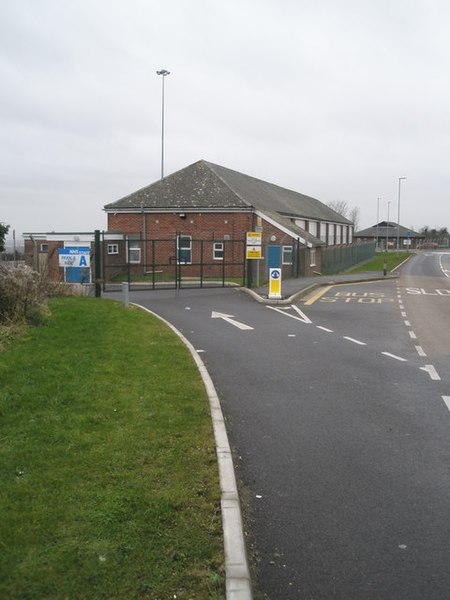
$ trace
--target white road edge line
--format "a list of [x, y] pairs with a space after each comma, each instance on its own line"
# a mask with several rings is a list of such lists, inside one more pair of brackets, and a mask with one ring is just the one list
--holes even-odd
[[384, 351], [380, 353], [386, 356], [402, 362], [408, 362], [408, 360], [399, 356], [393, 354], [385, 351]]
[[350, 337], [344, 336], [343, 335], [343, 339], [345, 339], [351, 342], [359, 345], [363, 345], [363, 346], [367, 345], [366, 343], [355, 339]]
[[425, 365], [424, 367], [420, 367], [420, 369], [428, 373], [431, 379], [436, 381], [441, 380], [441, 379], [434, 366], [432, 365]]
[[251, 580], [246, 551], [241, 510], [232, 456], [220, 402], [212, 380], [202, 360], [193, 346], [177, 328], [164, 318], [144, 306], [134, 303], [129, 303], [156, 317], [166, 324], [182, 341], [190, 351], [193, 357], [204, 383], [209, 400], [218, 461], [221, 499], [222, 524], [224, 536], [226, 595], [227, 600], [252, 600]]
[[450, 410], [450, 396], [442, 396], [442, 398], [446, 405], [449, 410]]
[[419, 356], [424, 357], [428, 356], [425, 353], [421, 346], [415, 346], [417, 352]]
[[409, 329], [409, 334], [412, 340], [413, 339], [417, 339], [417, 337], [414, 331], [410, 330]]
[[444, 275], [448, 278], [449, 276], [448, 270], [444, 269], [442, 262], [442, 253], [439, 258], [439, 261], [440, 267]]
[[322, 326], [315, 326], [319, 329], [326, 332], [333, 333], [333, 330], [327, 328]]

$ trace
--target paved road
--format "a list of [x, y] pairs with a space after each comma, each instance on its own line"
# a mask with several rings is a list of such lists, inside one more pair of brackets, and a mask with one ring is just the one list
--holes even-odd
[[[450, 414], [444, 399], [450, 396], [448, 371], [449, 344], [445, 345], [445, 336], [432, 346], [431, 340], [420, 342], [423, 314], [432, 314], [438, 301], [442, 307], [438, 321], [440, 328], [449, 331], [449, 295], [430, 295], [410, 291], [417, 288], [429, 291], [450, 289], [449, 280], [445, 275], [446, 258], [442, 258], [443, 269], [434, 270], [438, 259], [420, 255], [398, 281], [328, 288], [287, 310], [258, 304], [235, 290], [182, 290], [178, 296], [173, 292], [133, 293], [135, 299], [175, 323], [201, 353], [219, 392], [242, 487], [245, 520], [257, 597], [273, 600], [330, 599], [440, 599], [450, 596]], [[422, 269], [426, 284], [417, 280], [417, 269]], [[428, 341], [432, 356], [418, 353], [417, 345], [426, 353]], [[252, 328], [241, 328], [233, 320]]]

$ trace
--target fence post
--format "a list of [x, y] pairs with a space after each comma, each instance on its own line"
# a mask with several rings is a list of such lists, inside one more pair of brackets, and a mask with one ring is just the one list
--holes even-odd
[[128, 308], [129, 304], [129, 286], [128, 282], [122, 282], [122, 295], [123, 303], [126, 308]]
[[95, 230], [94, 235], [94, 243], [95, 265], [95, 297], [101, 297], [101, 265], [100, 230]]

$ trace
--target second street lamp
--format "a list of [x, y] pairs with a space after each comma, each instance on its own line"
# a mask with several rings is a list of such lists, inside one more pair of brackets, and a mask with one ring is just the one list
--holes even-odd
[[401, 185], [401, 181], [407, 179], [406, 177], [399, 177], [398, 180], [398, 212], [397, 233], [397, 256], [399, 255], [400, 249], [400, 205]]
[[169, 71], [165, 69], [160, 69], [162, 70], [156, 71], [157, 74], [162, 76], [162, 123], [161, 146], [161, 180], [164, 176], [164, 80], [167, 75], [171, 75]]

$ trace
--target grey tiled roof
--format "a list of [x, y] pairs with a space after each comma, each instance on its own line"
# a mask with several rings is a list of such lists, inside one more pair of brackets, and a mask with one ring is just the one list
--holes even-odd
[[124, 211], [143, 208], [149, 210], [249, 210], [255, 208], [265, 212], [270, 211], [278, 213], [283, 216], [301, 219], [309, 219], [347, 224], [352, 223], [318, 200], [313, 198], [215, 164], [201, 160], [127, 196], [105, 206], [105, 210]]
[[294, 237], [299, 237], [307, 242], [311, 243], [314, 247], [319, 246], [323, 246], [327, 244], [295, 224], [291, 219], [282, 216], [278, 213], [271, 211], [264, 211], [264, 214], [294, 234]]
[[[378, 234], [378, 238], [393, 237], [397, 237], [398, 233], [401, 238], [407, 237], [418, 238], [424, 238], [424, 236], [408, 228], [402, 226], [398, 227], [397, 223], [390, 221], [383, 221], [378, 224], [378, 229], [376, 224], [373, 226], [354, 233], [354, 238], [376, 238]], [[409, 231], [411, 235], [408, 235]]]

